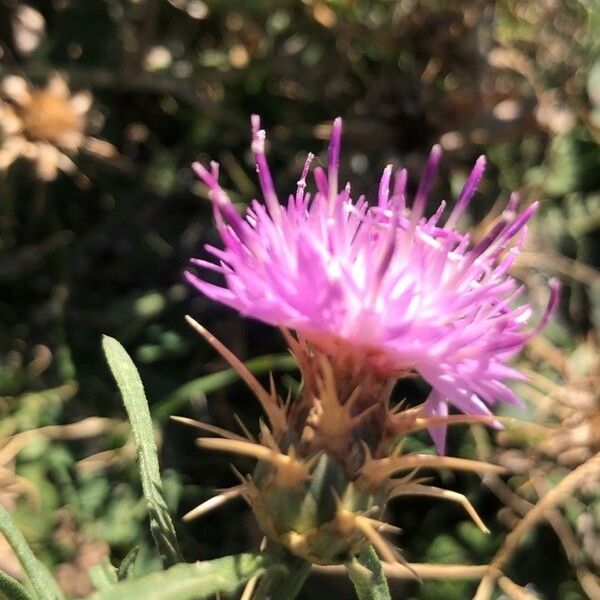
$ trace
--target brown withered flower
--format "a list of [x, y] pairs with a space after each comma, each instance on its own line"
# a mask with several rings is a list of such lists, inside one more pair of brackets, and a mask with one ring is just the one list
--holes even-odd
[[35, 87], [23, 78], [15, 75], [6, 76], [0, 84], [0, 170], [6, 169], [19, 158], [24, 158], [34, 163], [37, 176], [44, 181], [54, 181], [59, 171], [75, 174], [78, 170], [73, 158], [82, 150], [104, 157], [112, 156], [116, 151], [112, 145], [88, 135], [89, 113], [93, 99], [91, 92], [83, 91], [72, 94], [64, 77], [55, 72], [50, 77], [46, 86], [42, 88]]

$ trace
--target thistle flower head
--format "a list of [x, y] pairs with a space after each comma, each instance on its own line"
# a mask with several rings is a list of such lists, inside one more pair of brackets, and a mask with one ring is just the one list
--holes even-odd
[[[441, 158], [440, 146], [433, 147], [412, 202], [407, 201], [407, 171], [386, 167], [381, 177], [377, 201], [369, 204], [363, 195], [354, 201], [349, 183], [339, 189], [338, 178], [342, 121], [336, 118], [332, 128], [327, 169], [314, 168], [314, 190], [308, 191], [307, 179], [314, 156], [309, 154], [294, 193], [280, 205], [265, 157], [265, 136], [257, 116], [252, 117], [252, 149], [265, 204], [253, 199], [243, 217], [238, 213], [218, 180], [218, 165], [212, 162], [210, 170], [196, 162], [195, 171], [209, 188], [216, 222], [224, 248], [206, 247], [218, 262], [194, 260], [196, 266], [222, 273], [226, 285], [218, 286], [188, 272], [188, 280], [206, 295], [261, 321], [296, 331], [298, 348], [327, 357], [337, 382], [345, 382], [344, 403], [367, 375], [373, 385], [357, 394], [356, 415], [381, 402], [375, 398], [387, 383], [409, 373], [419, 373], [433, 388], [421, 412], [425, 415], [447, 417], [449, 404], [469, 415], [490, 415], [490, 407], [499, 402], [519, 403], [505, 380], [520, 378], [520, 374], [507, 363], [546, 322], [557, 299], [557, 286], [552, 284], [548, 309], [534, 329], [526, 327], [533, 307], [519, 301], [522, 288], [508, 273], [524, 241], [527, 223], [538, 208], [536, 203], [519, 210], [519, 196], [512, 194], [505, 210], [482, 239], [473, 245], [469, 236], [455, 228], [474, 195], [485, 170], [485, 157], [479, 158], [450, 212], [443, 201], [429, 217], [425, 211]], [[439, 451], [443, 451], [446, 436], [443, 423], [429, 428]], [[394, 429], [399, 425], [387, 411], [379, 417], [379, 429]], [[305, 382], [315, 378], [303, 369]]]
[[[526, 329], [532, 307], [517, 302], [521, 288], [508, 272], [524, 240], [526, 224], [537, 208], [534, 204], [518, 212], [518, 196], [511, 196], [507, 208], [477, 245], [455, 227], [474, 195], [486, 162], [480, 157], [453, 208], [445, 218], [445, 202], [429, 217], [425, 209], [441, 157], [440, 148], [434, 146], [409, 209], [407, 198], [407, 173], [387, 167], [382, 174], [377, 201], [369, 205], [363, 196], [353, 201], [349, 184], [338, 189], [341, 119], [333, 123], [327, 170], [314, 169], [314, 191], [306, 189], [313, 156], [309, 155], [294, 193], [283, 206], [278, 199], [265, 157], [265, 135], [256, 116], [252, 118], [252, 148], [265, 204], [254, 200], [242, 217], [218, 182], [218, 164], [194, 169], [209, 188], [217, 226], [224, 248], [207, 247], [219, 263], [194, 259], [196, 266], [219, 272], [226, 282], [220, 287], [188, 272], [187, 279], [205, 294], [248, 315], [281, 328], [302, 372], [303, 384], [298, 396], [283, 402], [274, 388], [266, 392], [237, 358], [200, 325], [189, 318], [190, 323], [235, 367], [262, 404], [270, 425], [262, 424], [258, 438], [245, 439], [201, 422], [195, 425], [225, 438], [199, 440], [200, 447], [248, 455], [259, 460], [253, 475], [242, 479], [241, 485], [200, 506], [191, 514], [197, 515], [236, 495], [246, 497], [267, 537], [312, 562], [326, 564], [348, 560], [370, 542], [386, 561], [396, 561], [396, 555], [379, 534], [390, 527], [380, 520], [386, 502], [400, 495], [423, 495], [459, 502], [482, 529], [486, 529], [465, 496], [425, 484], [414, 475], [419, 468], [447, 468], [494, 474], [499, 467], [477, 461], [415, 453], [403, 453], [402, 444], [395, 444], [397, 435], [428, 428], [441, 452], [448, 422], [494, 422], [488, 407], [499, 401], [518, 402], [505, 380], [521, 376], [507, 363], [547, 320], [558, 293], [554, 284], [548, 309], [534, 330]], [[425, 405], [409, 409], [390, 405], [391, 388], [399, 377], [418, 373], [433, 386]], [[448, 416], [448, 403], [468, 414]]]

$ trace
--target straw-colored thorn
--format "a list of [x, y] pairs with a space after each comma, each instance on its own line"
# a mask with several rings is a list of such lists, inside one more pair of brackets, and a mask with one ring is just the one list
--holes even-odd
[[211, 333], [191, 317], [188, 314], [185, 318], [189, 325], [207, 341], [231, 366], [254, 393], [259, 401], [271, 424], [276, 435], [282, 434], [285, 430], [285, 416], [275, 397], [268, 392], [259, 382], [238, 357], [234, 354]]
[[200, 438], [195, 441], [199, 447], [209, 449], [243, 455], [252, 457], [259, 460], [271, 463], [276, 469], [275, 477], [276, 483], [282, 487], [293, 487], [309, 478], [309, 473], [305, 464], [299, 461], [293, 456], [277, 452], [268, 447], [243, 440], [234, 440], [214, 438]]
[[394, 486], [388, 495], [388, 500], [404, 495], [419, 496], [426, 496], [454, 502], [460, 504], [465, 510], [480, 530], [489, 534], [489, 530], [485, 525], [470, 501], [462, 494], [449, 490], [417, 483], [405, 483], [401, 482], [396, 486]]
[[229, 490], [223, 492], [205, 501], [187, 513], [182, 518], [182, 520], [187, 522], [201, 517], [221, 506], [229, 501], [242, 495], [244, 490], [245, 485], [241, 484]]

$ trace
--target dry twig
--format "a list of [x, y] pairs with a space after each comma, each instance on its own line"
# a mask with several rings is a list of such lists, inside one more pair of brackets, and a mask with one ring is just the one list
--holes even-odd
[[586, 480], [596, 472], [600, 472], [600, 452], [591, 458], [565, 477], [556, 487], [551, 490], [542, 498], [537, 503], [523, 518], [514, 529], [506, 538], [503, 544], [487, 568], [487, 572], [482, 579], [473, 600], [489, 600], [493, 592], [494, 586], [501, 574], [501, 570], [507, 563], [518, 546], [523, 536], [542, 519], [546, 517], [547, 513], [563, 502]]

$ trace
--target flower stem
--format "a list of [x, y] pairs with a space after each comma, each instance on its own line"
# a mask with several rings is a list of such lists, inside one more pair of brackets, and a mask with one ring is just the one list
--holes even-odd
[[386, 576], [383, 570], [382, 564], [373, 546], [369, 546], [353, 561], [346, 565], [347, 572], [354, 586], [359, 600], [391, 600], [391, 598]]
[[298, 595], [311, 570], [310, 563], [285, 551], [279, 550], [267, 572], [261, 578], [259, 584], [252, 600], [294, 600]]

